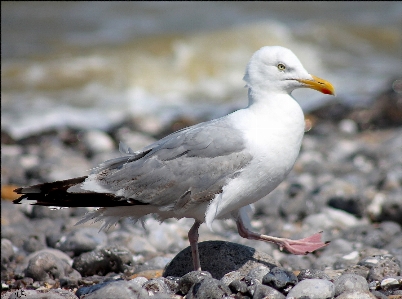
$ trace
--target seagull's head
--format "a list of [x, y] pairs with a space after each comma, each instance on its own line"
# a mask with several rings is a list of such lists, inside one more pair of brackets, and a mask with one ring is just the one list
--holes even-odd
[[254, 53], [247, 66], [246, 72], [244, 79], [247, 83], [248, 87], [255, 91], [286, 93], [290, 94], [294, 89], [301, 88], [311, 88], [326, 94], [335, 95], [334, 87], [328, 81], [319, 78], [308, 73], [294, 53], [290, 50], [286, 48], [278, 46], [266, 46]]

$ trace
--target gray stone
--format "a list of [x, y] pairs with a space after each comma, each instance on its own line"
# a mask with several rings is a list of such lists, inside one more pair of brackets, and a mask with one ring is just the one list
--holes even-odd
[[335, 288], [335, 296], [337, 296], [345, 292], [356, 291], [367, 292], [369, 291], [369, 287], [367, 281], [361, 276], [353, 274], [343, 274], [334, 282]]
[[245, 281], [240, 280], [236, 279], [237, 280], [233, 280], [229, 285], [230, 290], [234, 293], [239, 293], [243, 294], [243, 295], [247, 293], [248, 289], [247, 289], [248, 287]]
[[330, 277], [322, 271], [321, 270], [313, 269], [304, 269], [302, 270], [301, 270], [297, 277], [299, 281], [307, 279], [321, 279], [330, 280]]
[[10, 240], [3, 238], [1, 240], [1, 268], [3, 271], [3, 268], [7, 268], [10, 263], [12, 263], [15, 258], [15, 253], [14, 251], [12, 242]]
[[254, 291], [253, 298], [254, 299], [284, 299], [285, 297], [283, 294], [271, 287], [264, 285], [257, 285]]
[[32, 278], [37, 281], [47, 281], [52, 280], [66, 276], [65, 268], [70, 266], [51, 253], [45, 252], [41, 252], [29, 260], [28, 266], [25, 271], [25, 275]]
[[110, 272], [121, 273], [119, 272], [124, 272], [125, 269], [133, 263], [132, 256], [128, 249], [121, 247], [112, 246], [108, 247], [81, 254], [80, 256], [75, 258], [73, 264], [73, 268], [77, 270], [80, 274], [84, 276], [88, 276], [96, 274], [101, 275], [105, 275]]
[[246, 282], [247, 281], [252, 281], [250, 280], [255, 279], [261, 282], [262, 284], [263, 277], [271, 271], [271, 270], [269, 267], [261, 265], [250, 270], [245, 277]]
[[345, 292], [336, 297], [336, 299], [378, 299], [373, 294], [369, 292], [355, 291], [351, 291], [349, 292]]
[[275, 267], [267, 274], [263, 277], [262, 282], [265, 285], [267, 285], [280, 290], [288, 290], [299, 282], [295, 274], [280, 267]]
[[169, 282], [165, 282], [169, 279], [163, 277], [159, 277], [159, 278], [150, 279], [142, 285], [142, 288], [146, 290], [150, 296], [152, 296], [158, 293], [165, 293], [165, 294], [169, 293], [173, 293], [168, 286]]
[[234, 280], [239, 280], [244, 277], [242, 274], [237, 271], [232, 271], [227, 273], [221, 278], [221, 282], [228, 286]]
[[107, 237], [105, 233], [96, 228], [86, 227], [82, 228], [77, 228], [68, 233], [60, 238], [55, 247], [60, 250], [66, 252], [73, 252], [77, 256], [82, 253], [90, 251], [95, 249], [98, 247], [105, 246], [107, 242]]
[[387, 277], [397, 276], [400, 275], [401, 271], [400, 265], [394, 260], [388, 259], [384, 259], [386, 260], [380, 260], [378, 264], [374, 266], [370, 269], [368, 277], [368, 281], [380, 281]]
[[290, 299], [291, 298], [299, 298], [305, 296], [311, 299], [321, 299], [332, 298], [335, 293], [335, 287], [333, 283], [329, 281], [321, 279], [307, 279], [298, 283], [296, 286], [291, 289], [286, 298]]
[[203, 271], [192, 271], [182, 276], [179, 281], [179, 287], [180, 291], [184, 294], [187, 294], [188, 292], [194, 284], [198, 283], [207, 278], [212, 278], [211, 274], [209, 272]]
[[[246, 275], [250, 270], [258, 266], [263, 265], [272, 268], [280, 264], [270, 256], [262, 252], [258, 252], [253, 248], [235, 243], [220, 241], [207, 241], [199, 243], [199, 247], [201, 267], [204, 271], [208, 271], [215, 279], [220, 279], [227, 273], [234, 270], [239, 271], [242, 275]], [[190, 247], [188, 247], [180, 252], [166, 267], [163, 276], [181, 276], [193, 270], [191, 251]]]
[[[120, 280], [118, 281], [113, 281], [106, 283], [102, 284], [97, 288], [92, 290], [86, 290], [88, 291], [83, 298], [88, 299], [108, 299], [112, 298], [127, 299], [137, 299], [150, 298], [146, 290], [140, 287], [136, 284], [129, 281]], [[84, 294], [80, 293], [80, 297]]]
[[225, 298], [231, 295], [231, 292], [229, 288], [218, 280], [213, 278], [205, 278], [205, 279], [193, 285], [189, 291], [186, 296], [187, 299], [199, 299], [220, 298]]

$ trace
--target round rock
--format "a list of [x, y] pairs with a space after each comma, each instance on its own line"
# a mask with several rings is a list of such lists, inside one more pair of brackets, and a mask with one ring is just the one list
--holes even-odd
[[46, 281], [64, 277], [65, 275], [65, 268], [70, 266], [65, 262], [60, 259], [53, 254], [48, 252], [42, 252], [32, 257], [29, 261], [28, 266], [25, 271], [25, 276], [30, 277], [37, 281]]
[[304, 296], [311, 299], [317, 299], [330, 298], [334, 297], [335, 291], [335, 287], [333, 283], [329, 281], [320, 279], [307, 279], [300, 282], [294, 287], [290, 291], [287, 296], [287, 298], [299, 298]]
[[[254, 248], [230, 242], [220, 241], [208, 241], [199, 243], [199, 248], [201, 268], [205, 271], [208, 271], [215, 279], [220, 279], [227, 273], [236, 270], [245, 276], [252, 269], [261, 265], [269, 267], [270, 269], [280, 265], [278, 263], [273, 257], [262, 252], [256, 251]], [[171, 276], [181, 276], [194, 270], [192, 261], [191, 248], [187, 247], [174, 257], [172, 261], [167, 265], [163, 274], [164, 277]]]
[[231, 292], [229, 288], [218, 280], [211, 278], [207, 278], [193, 285], [186, 296], [187, 299], [199, 299], [220, 298], [226, 298], [230, 296]]
[[369, 291], [369, 287], [367, 282], [362, 276], [354, 274], [343, 274], [334, 282], [335, 288], [335, 296], [337, 296], [345, 292], [358, 291], [364, 292], [368, 292]]
[[132, 265], [132, 256], [128, 249], [121, 247], [108, 247], [81, 254], [81, 255], [73, 260], [73, 268], [77, 270], [80, 274], [84, 276], [99, 275], [105, 275], [110, 272], [116, 272], [114, 273], [124, 272], [127, 266]]

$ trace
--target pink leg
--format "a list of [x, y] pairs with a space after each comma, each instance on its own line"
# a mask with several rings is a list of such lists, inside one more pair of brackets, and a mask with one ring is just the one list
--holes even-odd
[[198, 247], [198, 236], [199, 238], [198, 230], [201, 224], [200, 222], [196, 221], [195, 221], [193, 225], [189, 231], [188, 236], [192, 252], [192, 257], [194, 269], [196, 271], [201, 271], [201, 267], [200, 262]]
[[284, 248], [291, 253], [298, 255], [304, 255], [326, 246], [330, 243], [328, 242], [323, 243], [321, 240], [321, 232], [315, 234], [309, 237], [298, 240], [294, 240], [283, 238], [279, 238], [260, 234], [253, 232], [249, 230], [245, 227], [241, 217], [238, 217], [237, 222], [236, 220], [238, 231], [240, 236], [245, 238], [270, 242], [277, 244], [280, 248], [281, 252]]

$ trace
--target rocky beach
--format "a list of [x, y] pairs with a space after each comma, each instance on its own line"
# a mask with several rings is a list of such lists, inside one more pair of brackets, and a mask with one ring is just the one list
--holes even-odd
[[402, 91], [400, 79], [395, 79], [386, 87], [365, 107], [349, 107], [335, 101], [306, 115], [306, 132], [299, 157], [290, 175], [275, 191], [255, 204], [251, 223], [257, 232], [296, 239], [321, 231], [329, 244], [326, 248], [305, 256], [297, 256], [285, 253], [269, 243], [246, 240], [237, 235], [235, 223], [228, 221], [215, 221], [212, 233], [203, 225], [200, 229], [200, 249], [202, 272], [192, 272], [191, 255], [188, 245], [187, 232], [194, 220], [186, 219], [178, 220], [170, 219], [160, 224], [150, 216], [144, 222], [134, 224], [125, 218], [107, 231], [99, 231], [99, 223], [74, 226], [88, 210], [83, 208], [53, 210], [46, 207], [12, 204], [11, 200], [17, 196], [11, 191], [16, 187], [82, 175], [97, 164], [107, 159], [119, 156], [117, 143], [122, 140], [136, 150], [171, 131], [205, 120], [181, 116], [166, 127], [152, 134], [142, 129], [135, 119], [128, 119], [107, 131], [92, 130], [80, 131], [69, 128], [45, 131], [19, 140], [14, 139], [2, 129], [2, 220], [1, 263], [2, 298], [184, 298], [402, 298], [402, 292], [402, 194]]
[[[176, 1], [92, 2], [84, 1], [48, 2], [2, 1], [1, 110], [1, 299], [67, 299], [147, 298], [198, 299], [215, 298], [252, 299], [273, 298], [402, 299], [402, 98], [401, 27], [402, 3], [397, 1], [359, 2], [316, 2]], [[188, 235], [193, 219], [169, 219], [161, 223], [149, 216], [136, 223], [124, 218], [106, 231], [100, 231], [101, 223], [76, 224], [90, 209], [79, 207], [63, 209], [13, 204], [15, 188], [87, 175], [99, 163], [123, 155], [118, 151], [121, 140], [135, 151], [177, 130], [223, 116], [247, 105], [247, 90], [243, 78], [250, 56], [261, 47], [277, 45], [291, 49], [309, 73], [329, 81], [335, 87], [336, 97], [305, 89], [295, 90], [292, 94], [305, 113], [306, 127], [300, 153], [290, 174], [273, 192], [256, 203], [250, 217], [254, 231], [277, 237], [300, 239], [322, 231], [322, 240], [330, 242], [326, 247], [304, 256], [282, 252], [274, 244], [240, 238], [234, 221], [214, 221], [211, 232], [204, 223], [199, 227], [201, 271], [193, 271]]]

